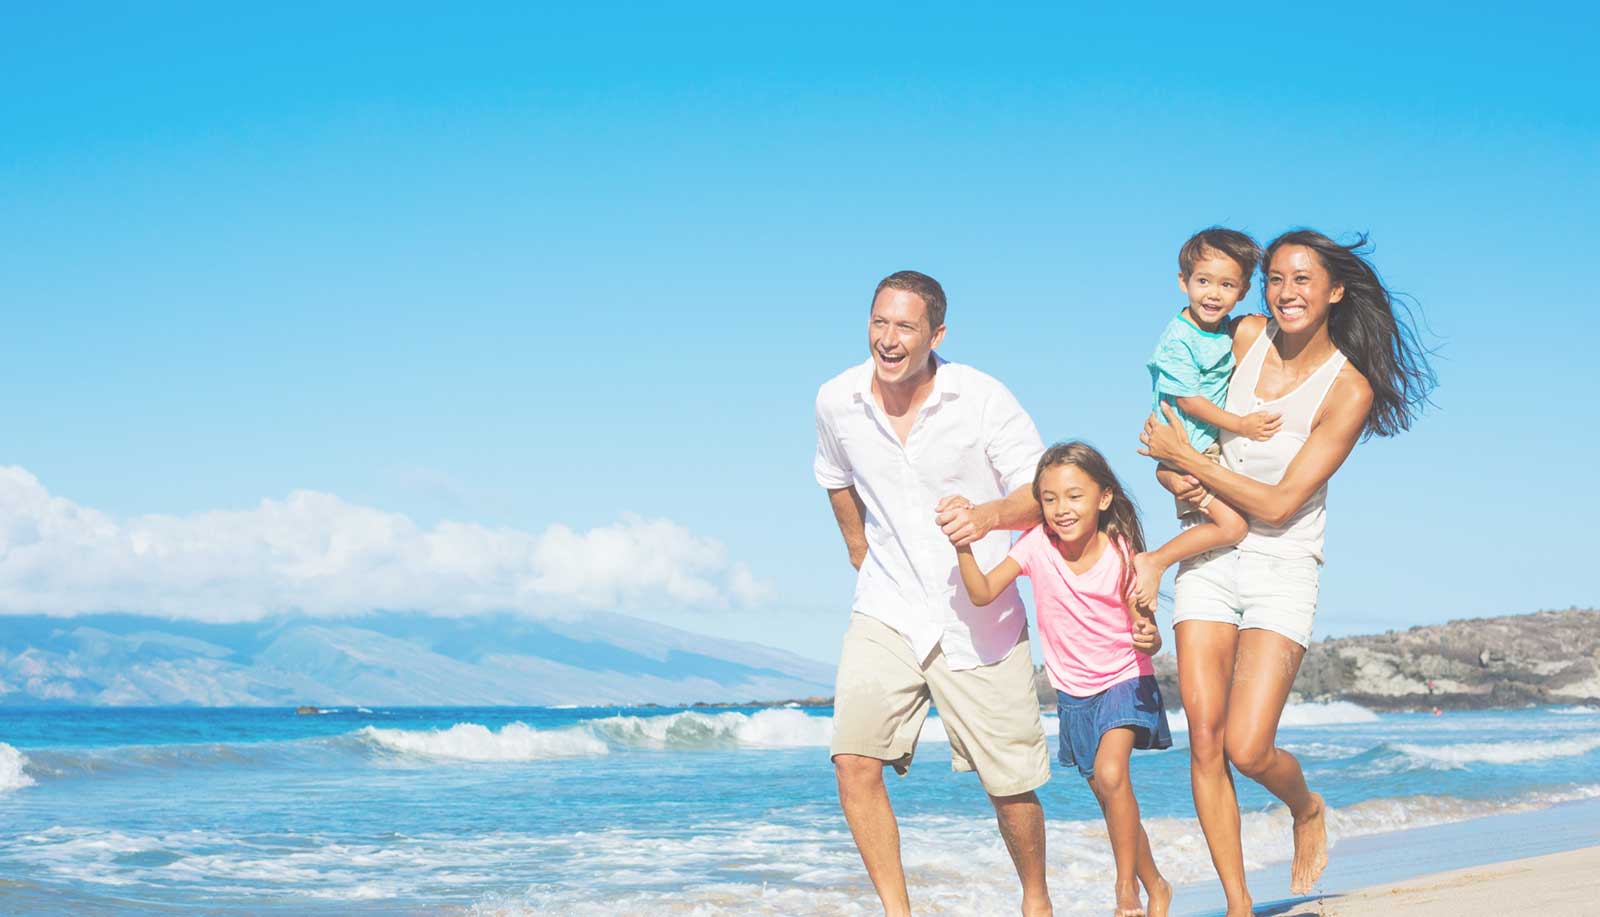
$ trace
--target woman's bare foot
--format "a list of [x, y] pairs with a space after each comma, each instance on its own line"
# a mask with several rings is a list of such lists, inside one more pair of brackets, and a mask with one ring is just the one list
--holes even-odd
[[1324, 801], [1320, 795], [1311, 792], [1312, 805], [1307, 813], [1295, 818], [1293, 827], [1294, 853], [1291, 874], [1291, 892], [1297, 895], [1307, 895], [1315, 885], [1328, 861]]
[[1138, 888], [1137, 881], [1129, 881], [1125, 883], [1118, 881], [1116, 888], [1116, 906], [1115, 917], [1146, 917], [1146, 912], [1141, 903]]
[[1162, 877], [1154, 887], [1149, 886], [1145, 887], [1148, 903], [1148, 917], [1168, 917], [1170, 905], [1173, 895], [1172, 886]]

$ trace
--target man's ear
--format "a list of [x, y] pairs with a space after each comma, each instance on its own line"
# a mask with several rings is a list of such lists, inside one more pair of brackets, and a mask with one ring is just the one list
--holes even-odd
[[931, 349], [937, 349], [943, 341], [947, 329], [947, 325], [940, 325], [933, 333], [931, 340]]

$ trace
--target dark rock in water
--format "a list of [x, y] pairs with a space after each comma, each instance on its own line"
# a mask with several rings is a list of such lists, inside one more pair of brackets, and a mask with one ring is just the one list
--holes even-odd
[[315, 715], [321, 712], [318, 707], [307, 705], [298, 706], [295, 711], [296, 715]]

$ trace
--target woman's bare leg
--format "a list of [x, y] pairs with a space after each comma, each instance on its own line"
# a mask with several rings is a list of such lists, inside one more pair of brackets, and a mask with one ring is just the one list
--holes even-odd
[[1287, 805], [1294, 819], [1294, 854], [1290, 890], [1301, 895], [1310, 891], [1328, 861], [1323, 799], [1308, 789], [1302, 769], [1292, 754], [1275, 746], [1276, 732], [1283, 710], [1306, 649], [1285, 636], [1262, 629], [1251, 629], [1240, 632], [1225, 726], [1225, 750], [1228, 761], [1243, 774], [1256, 781]]
[[1205, 621], [1183, 621], [1175, 625], [1180, 693], [1188, 724], [1191, 761], [1191, 785], [1196, 811], [1216, 870], [1227, 898], [1227, 917], [1249, 917], [1253, 902], [1246, 886], [1240, 834], [1240, 813], [1226, 754], [1225, 733], [1229, 718], [1229, 697], [1240, 633], [1233, 624]]

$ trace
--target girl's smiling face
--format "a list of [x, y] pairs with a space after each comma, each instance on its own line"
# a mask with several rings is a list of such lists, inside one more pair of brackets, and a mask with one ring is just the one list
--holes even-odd
[[1038, 493], [1045, 525], [1062, 540], [1069, 543], [1077, 543], [1091, 537], [1098, 531], [1100, 513], [1110, 508], [1114, 495], [1111, 490], [1103, 488], [1078, 466], [1069, 464], [1048, 466], [1039, 476]]

